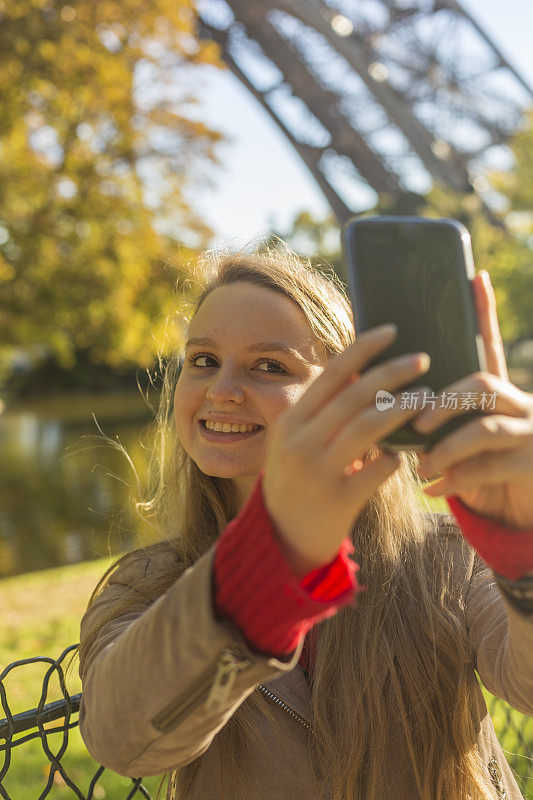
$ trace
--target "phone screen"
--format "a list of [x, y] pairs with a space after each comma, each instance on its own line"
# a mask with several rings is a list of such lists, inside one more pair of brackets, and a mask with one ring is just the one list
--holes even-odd
[[344, 242], [354, 313], [356, 332], [394, 321], [398, 328], [396, 339], [371, 363], [378, 364], [402, 354], [424, 351], [431, 356], [431, 366], [427, 373], [410, 383], [409, 387], [428, 385], [435, 391], [441, 390], [463, 377], [481, 369], [479, 354], [479, 337], [473, 292], [469, 279], [475, 275], [468, 231], [456, 221], [388, 217], [375, 219], [358, 219], [345, 227]]

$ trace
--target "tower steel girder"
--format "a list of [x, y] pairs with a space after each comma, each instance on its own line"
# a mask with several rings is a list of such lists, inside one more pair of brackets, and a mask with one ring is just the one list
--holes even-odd
[[433, 176], [447, 184], [457, 191], [468, 191], [469, 185], [466, 169], [458, 153], [454, 153], [454, 159], [448, 159], [448, 163], [437, 157], [432, 149], [434, 138], [421, 122], [413, 114], [409, 103], [386, 81], [372, 79], [369, 69], [373, 62], [369, 52], [355, 37], [338, 37], [321, 11], [325, 4], [317, 0], [279, 0], [279, 5], [299, 18], [306, 24], [322, 34], [344, 57], [374, 96], [389, 118], [409, 141], [424, 165]]
[[365, 140], [353, 126], [339, 107], [341, 99], [340, 95], [325, 88], [310, 71], [294, 51], [267, 20], [254, 18], [253, 6], [239, 0], [235, 0], [233, 7], [238, 13], [237, 19], [244, 27], [248, 36], [260, 44], [263, 51], [276, 65], [284, 77], [286, 84], [290, 85], [293, 94], [304, 100], [307, 107], [328, 131], [331, 137], [331, 147], [337, 152], [350, 158], [365, 181], [379, 193], [398, 190], [399, 186], [397, 176], [388, 169]]
[[[374, 0], [372, 6], [382, 8], [381, 20], [368, 13], [369, 0], [279, 0], [198, 0], [199, 34], [217, 40], [228, 67], [261, 104], [305, 162], [340, 222], [352, 213], [328, 171], [326, 155], [347, 159], [359, 177], [379, 194], [408, 191], [411, 165], [459, 193], [474, 192], [472, 173], [487, 150], [507, 140], [533, 91], [489, 38], [481, 26], [454, 0]], [[311, 143], [276, 106], [275, 95], [283, 87], [303, 104], [328, 137], [328, 145]], [[249, 58], [258, 58], [276, 69], [281, 79], [264, 88], [243, 61], [243, 47]], [[482, 63], [485, 58], [487, 71], [474, 71], [461, 38], [466, 35]], [[454, 38], [443, 51], [437, 33], [447, 24]], [[522, 100], [486, 77], [503, 76], [508, 85], [525, 96]], [[341, 63], [347, 79], [335, 82], [331, 75]], [[383, 135], [393, 137], [397, 153], [389, 153]], [[451, 64], [448, 52], [455, 47], [463, 48]], [[317, 68], [316, 49], [326, 54]], [[456, 131], [465, 132], [459, 144]], [[217, 18], [217, 11], [222, 11], [222, 25]]]
[[337, 220], [346, 220], [353, 213], [329, 182], [320, 167], [320, 159], [328, 149], [324, 147], [317, 147], [300, 142], [271, 107], [267, 101], [266, 93], [257, 89], [235, 62], [226, 46], [227, 33], [205, 24], [201, 23], [199, 30], [200, 35], [208, 35], [221, 46], [224, 60], [232, 72], [239, 80], [258, 101], [278, 126], [284, 135], [300, 156], [315, 180], [325, 197]]

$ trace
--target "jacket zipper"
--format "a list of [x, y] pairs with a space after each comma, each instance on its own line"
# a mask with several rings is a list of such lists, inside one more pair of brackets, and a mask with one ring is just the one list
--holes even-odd
[[309, 722], [302, 717], [293, 709], [287, 705], [279, 698], [264, 686], [260, 684], [259, 689], [267, 696], [288, 713], [295, 719], [303, 725], [311, 732], [315, 735], [315, 731]]
[[238, 648], [226, 647], [214, 663], [209, 666], [188, 689], [185, 693], [171, 703], [152, 720], [152, 724], [160, 731], [166, 733], [178, 725], [182, 716], [193, 708], [205, 701], [206, 710], [219, 712], [226, 703], [234, 683], [237, 674], [251, 664], [251, 660], [244, 656]]
[[491, 758], [488, 763], [487, 767], [491, 778], [491, 781], [495, 787], [500, 800], [505, 800], [506, 796], [506, 792], [504, 786], [502, 773], [499, 764], [495, 758]]

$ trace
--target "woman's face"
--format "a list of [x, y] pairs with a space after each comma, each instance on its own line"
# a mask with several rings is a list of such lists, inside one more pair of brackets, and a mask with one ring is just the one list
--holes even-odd
[[[237, 489], [240, 511], [247, 500], [265, 460], [266, 448], [273, 424], [284, 409], [294, 405], [325, 367], [326, 352], [324, 345], [314, 334], [302, 310], [287, 297], [272, 290], [245, 282], [217, 288], [205, 299], [190, 325], [183, 368], [175, 390], [174, 409], [177, 434], [185, 450], [204, 474], [233, 479]], [[230, 434], [207, 431], [202, 424], [206, 420], [251, 424], [261, 426], [257, 432]], [[290, 348], [290, 352], [279, 351], [280, 346]], [[198, 338], [211, 340], [207, 342], [193, 342]], [[261, 343], [261, 350], [250, 349]]]

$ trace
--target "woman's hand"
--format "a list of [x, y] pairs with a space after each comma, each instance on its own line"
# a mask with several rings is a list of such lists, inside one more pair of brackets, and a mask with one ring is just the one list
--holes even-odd
[[267, 450], [262, 487], [265, 505], [279, 532], [281, 548], [296, 574], [302, 575], [331, 561], [335, 556], [343, 540], [350, 532], [364, 505], [372, 494], [399, 466], [400, 456], [379, 451], [376, 458], [365, 457], [381, 438], [420, 414], [420, 409], [401, 409], [400, 391], [393, 406], [385, 411], [376, 409], [375, 397], [379, 388], [392, 392], [419, 377], [429, 368], [429, 357], [421, 353], [395, 358], [361, 373], [370, 362], [394, 340], [397, 331], [375, 328], [361, 334], [346, 350], [332, 358], [319, 376], [295, 405], [284, 411], [276, 421]]
[[[488, 415], [468, 423], [442, 439], [423, 456], [419, 474], [424, 478], [442, 474], [441, 478], [423, 490], [427, 495], [455, 495], [473, 511], [510, 527], [527, 530], [533, 528], [533, 395], [523, 391], [510, 382], [498, 320], [495, 295], [487, 271], [475, 275], [473, 283], [478, 319], [487, 357], [487, 372], [474, 373], [447, 387], [444, 391], [496, 394], [495, 404]], [[459, 409], [437, 408], [425, 409], [413, 423], [413, 427], [423, 434], [434, 430], [451, 418], [466, 412], [467, 408]]]

